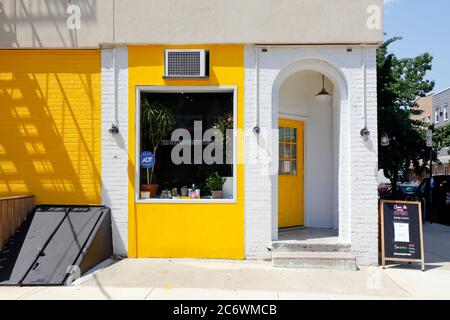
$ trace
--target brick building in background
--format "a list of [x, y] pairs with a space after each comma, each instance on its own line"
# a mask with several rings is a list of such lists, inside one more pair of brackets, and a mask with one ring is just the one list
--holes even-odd
[[415, 115], [411, 117], [414, 120], [420, 121], [431, 124], [432, 123], [433, 107], [433, 95], [431, 94], [425, 97], [420, 97], [416, 102], [418, 106], [418, 109], [422, 111], [423, 112], [419, 115]]
[[[421, 115], [412, 116], [412, 119], [422, 121], [429, 125], [433, 125], [438, 128], [450, 125], [450, 120], [449, 116], [450, 108], [450, 88], [448, 88], [439, 92], [417, 99], [418, 109], [423, 111]], [[450, 148], [443, 148], [438, 153], [438, 161], [433, 164], [433, 175], [450, 175]], [[424, 171], [421, 175], [417, 175], [411, 168], [409, 175], [410, 182], [420, 181], [429, 174]]]

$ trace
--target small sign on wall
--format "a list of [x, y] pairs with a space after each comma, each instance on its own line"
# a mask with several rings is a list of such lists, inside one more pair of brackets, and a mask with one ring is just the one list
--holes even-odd
[[382, 263], [384, 269], [387, 261], [408, 262], [415, 262], [421, 263], [422, 271], [425, 271], [424, 249], [421, 202], [391, 201], [382, 201], [380, 206], [381, 222], [381, 229]]
[[156, 161], [155, 157], [153, 153], [148, 151], [145, 151], [141, 153], [140, 160], [140, 164], [142, 168], [147, 169], [154, 167]]

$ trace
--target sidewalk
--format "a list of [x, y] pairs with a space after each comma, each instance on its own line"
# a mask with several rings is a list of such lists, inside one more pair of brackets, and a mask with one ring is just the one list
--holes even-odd
[[250, 261], [189, 260], [135, 259], [122, 260], [82, 278], [82, 283], [77, 286], [68, 287], [26, 288], [0, 287], [0, 299], [207, 299], [254, 299], [258, 300], [265, 299], [450, 299], [450, 228], [437, 225], [426, 225], [425, 230], [425, 240], [427, 264], [427, 272], [421, 272], [417, 266], [407, 266], [386, 269], [366, 267], [357, 272], [313, 269], [272, 269], [270, 262]]

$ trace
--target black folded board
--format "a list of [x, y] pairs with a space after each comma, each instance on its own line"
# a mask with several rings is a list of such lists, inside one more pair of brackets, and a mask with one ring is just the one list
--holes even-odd
[[0, 283], [4, 285], [12, 285], [19, 284], [26, 275], [30, 267], [38, 257], [40, 249], [44, 247], [50, 236], [58, 227], [64, 219], [67, 211], [63, 208], [53, 208], [49, 210], [37, 208], [26, 220], [16, 233], [9, 240], [5, 247], [0, 253]]
[[0, 285], [59, 285], [64, 284], [68, 276], [70, 266], [76, 266], [82, 274], [112, 255], [112, 238], [110, 209], [105, 207], [79, 206], [39, 206], [29, 217], [7, 244], [6, 248], [0, 252]]
[[396, 201], [382, 201], [380, 207], [381, 212], [382, 254], [382, 264], [384, 268], [386, 261], [411, 262], [420, 262], [422, 265], [422, 270], [424, 270], [424, 252], [423, 233], [421, 202]]

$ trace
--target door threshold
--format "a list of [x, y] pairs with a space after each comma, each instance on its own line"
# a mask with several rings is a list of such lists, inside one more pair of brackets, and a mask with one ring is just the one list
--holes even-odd
[[279, 227], [278, 232], [287, 232], [289, 231], [302, 230], [307, 228], [304, 226], [298, 226], [296, 227], [292, 227], [280, 228]]

